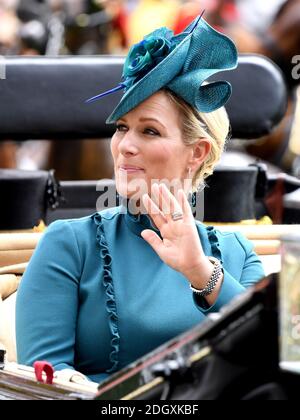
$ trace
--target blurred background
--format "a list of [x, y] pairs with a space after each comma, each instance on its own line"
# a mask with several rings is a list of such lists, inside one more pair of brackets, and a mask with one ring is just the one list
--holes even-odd
[[[300, 69], [300, 0], [194, 0], [190, 1], [176, 0], [0, 0], [0, 56], [31, 55], [125, 55], [130, 45], [140, 41], [142, 37], [158, 27], [165, 26], [173, 29], [175, 33], [181, 32], [191, 21], [205, 9], [205, 18], [212, 26], [232, 37], [241, 53], [255, 53], [262, 54], [272, 59], [283, 70], [289, 93], [289, 106], [284, 120], [271, 135], [254, 142], [240, 142], [235, 138], [228, 147], [241, 149], [250, 156], [258, 157], [273, 166], [300, 178]], [[39, 169], [55, 168], [57, 178], [61, 180], [82, 180], [106, 178], [113, 178], [113, 169], [108, 140], [78, 140], [73, 142], [70, 148], [70, 141], [36, 141], [16, 142], [8, 139], [0, 144], [0, 168]]]

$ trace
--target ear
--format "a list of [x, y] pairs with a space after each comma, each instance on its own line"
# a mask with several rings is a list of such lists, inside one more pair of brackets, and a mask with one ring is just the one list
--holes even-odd
[[195, 171], [205, 162], [211, 151], [211, 143], [208, 139], [204, 138], [200, 138], [199, 141], [192, 146], [192, 155], [189, 161], [189, 166], [191, 167], [192, 171]]

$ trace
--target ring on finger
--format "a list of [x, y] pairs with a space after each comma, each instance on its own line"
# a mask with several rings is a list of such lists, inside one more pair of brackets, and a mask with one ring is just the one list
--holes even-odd
[[183, 213], [179, 211], [177, 211], [171, 214], [171, 216], [173, 221], [177, 221], [183, 219]]

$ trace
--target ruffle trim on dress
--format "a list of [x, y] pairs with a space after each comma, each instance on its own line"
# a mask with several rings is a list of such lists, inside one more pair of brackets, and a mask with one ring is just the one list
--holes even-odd
[[213, 257], [217, 258], [223, 264], [222, 254], [221, 252], [220, 245], [216, 230], [213, 226], [209, 226], [206, 228], [209, 241], [211, 246]]
[[118, 326], [118, 318], [116, 302], [114, 290], [113, 280], [111, 271], [112, 257], [110, 256], [108, 247], [104, 231], [102, 219], [101, 215], [97, 213], [92, 216], [94, 221], [97, 226], [97, 232], [96, 237], [97, 241], [100, 246], [100, 255], [103, 261], [104, 270], [103, 283], [106, 293], [106, 309], [108, 313], [109, 319], [109, 328], [112, 336], [111, 343], [112, 349], [109, 358], [112, 363], [112, 367], [105, 372], [109, 373], [116, 372], [119, 362], [118, 358], [119, 354], [120, 338]]

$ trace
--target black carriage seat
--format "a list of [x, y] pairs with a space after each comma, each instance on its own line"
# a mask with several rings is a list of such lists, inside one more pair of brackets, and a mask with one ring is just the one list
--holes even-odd
[[[106, 119], [121, 97], [121, 92], [106, 97], [96, 103], [87, 105], [83, 102], [91, 96], [115, 86], [120, 82], [124, 58], [111, 56], [88, 57], [84, 56], [73, 57], [64, 56], [55, 58], [43, 57], [9, 57], [5, 59], [6, 67], [6, 79], [0, 81], [0, 139], [17, 139], [21, 140], [32, 139], [103, 138], [110, 137], [114, 128], [104, 123]], [[267, 134], [280, 122], [286, 110], [287, 96], [285, 84], [279, 68], [268, 59], [257, 55], [240, 55], [238, 68], [233, 71], [219, 73], [213, 80], [229, 80], [233, 86], [233, 94], [226, 107], [232, 123], [233, 138], [254, 139]]]

